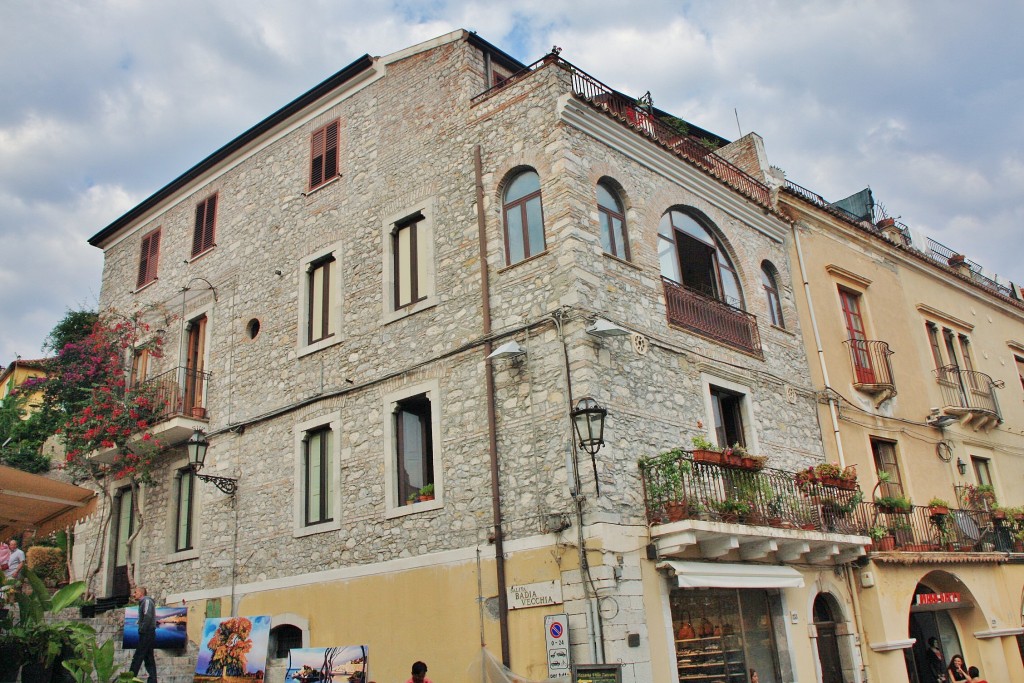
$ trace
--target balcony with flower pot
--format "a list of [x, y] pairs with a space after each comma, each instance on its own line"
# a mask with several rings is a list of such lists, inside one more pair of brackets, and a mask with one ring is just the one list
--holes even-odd
[[[132, 442], [142, 439], [154, 439], [164, 446], [171, 446], [185, 441], [198, 429], [207, 429], [209, 422], [206, 396], [211, 374], [184, 367], [177, 367], [143, 381], [129, 389], [129, 393], [139, 404], [137, 408], [141, 419], [131, 425], [132, 432], [139, 432], [130, 438]], [[100, 462], [110, 462], [119, 450], [111, 444], [111, 448], [101, 448], [93, 453], [91, 457]], [[107, 423], [113, 422], [108, 415]]]
[[[737, 457], [736, 449], [695, 448], [691, 451], [676, 448], [639, 461], [644, 491], [647, 517], [659, 558], [711, 559], [732, 556], [741, 560], [762, 560], [786, 563], [825, 564], [844, 563], [863, 555], [869, 542], [859, 509], [862, 497], [859, 487], [843, 488], [819, 482], [801, 487], [797, 482], [796, 473], [768, 468], [763, 457], [743, 453]], [[753, 459], [744, 465], [744, 458]]]

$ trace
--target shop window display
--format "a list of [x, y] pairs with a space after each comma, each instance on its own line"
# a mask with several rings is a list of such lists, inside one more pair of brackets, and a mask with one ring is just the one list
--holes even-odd
[[776, 591], [748, 589], [675, 589], [671, 596], [671, 610], [676, 638], [676, 656], [680, 682], [707, 683], [778, 683], [783, 680], [780, 669], [789, 670], [788, 662], [780, 662], [780, 650], [776, 641], [776, 632], [783, 633], [781, 605]]

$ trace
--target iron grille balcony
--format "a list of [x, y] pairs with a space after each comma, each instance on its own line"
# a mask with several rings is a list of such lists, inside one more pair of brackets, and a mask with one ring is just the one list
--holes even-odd
[[159, 420], [181, 415], [188, 417], [205, 418], [206, 393], [211, 373], [199, 371], [184, 367], [179, 367], [145, 380], [147, 386], [155, 388], [157, 405], [162, 407], [155, 418]]
[[955, 415], [969, 415], [994, 419], [998, 423], [1003, 422], [994, 389], [997, 385], [988, 374], [962, 369], [955, 365], [948, 365], [939, 368], [935, 371], [941, 391], [943, 413]]
[[891, 362], [889, 357], [894, 353], [889, 347], [887, 342], [875, 340], [864, 340], [850, 339], [843, 342], [848, 345], [855, 376], [855, 388], [872, 393], [886, 393], [886, 398], [893, 397], [896, 393]]
[[656, 524], [687, 518], [693, 518], [754, 525], [853, 534], [861, 533], [864, 526], [857, 512], [862, 495], [855, 482], [844, 488], [818, 483], [797, 483], [795, 473], [776, 469], [750, 470], [694, 459], [692, 452], [678, 451], [677, 457], [644, 458], [640, 463], [648, 520]]
[[762, 354], [756, 316], [667, 279], [663, 277], [668, 323], [688, 329], [725, 344], [760, 357]]
[[884, 508], [862, 500], [863, 494], [853, 481], [840, 486], [814, 481], [798, 483], [796, 473], [772, 469], [753, 471], [695, 459], [693, 453], [680, 450], [639, 461], [643, 486], [647, 520], [653, 524], [664, 524], [689, 519], [873, 537], [875, 552], [1024, 552], [1019, 536], [1024, 530], [1024, 513], [1010, 514], [1000, 510], [949, 508], [939, 515], [929, 506], [912, 506], [904, 511]]

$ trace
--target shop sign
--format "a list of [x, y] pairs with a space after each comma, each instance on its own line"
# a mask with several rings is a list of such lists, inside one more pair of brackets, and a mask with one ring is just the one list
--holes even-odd
[[568, 621], [566, 613], [546, 616], [544, 621], [548, 671], [548, 678], [563, 678], [567, 679], [571, 677], [571, 667], [568, 630]]
[[560, 581], [554, 581], [517, 585], [513, 585], [507, 589], [508, 608], [511, 610], [559, 604], [563, 602], [561, 586]]
[[961, 603], [961, 594], [957, 592], [945, 592], [943, 593], [928, 593], [915, 595], [915, 604], [920, 605]]
[[577, 665], [573, 667], [574, 679], [574, 683], [621, 683], [621, 665], [617, 664], [595, 664], [591, 665]]

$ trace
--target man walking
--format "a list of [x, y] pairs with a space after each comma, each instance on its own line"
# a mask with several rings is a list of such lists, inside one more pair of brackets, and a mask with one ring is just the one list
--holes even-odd
[[21, 572], [26, 560], [24, 552], [18, 548], [18, 541], [12, 538], [8, 543], [9, 555], [7, 561], [8, 566], [5, 569], [5, 574], [8, 580], [17, 580], [20, 576]]
[[155, 650], [156, 624], [155, 603], [153, 599], [147, 595], [147, 589], [143, 586], [137, 586], [135, 590], [135, 598], [139, 600], [139, 609], [138, 624], [139, 640], [130, 667], [133, 674], [137, 677], [143, 662], [149, 677], [149, 683], [157, 683], [157, 674], [155, 660]]

